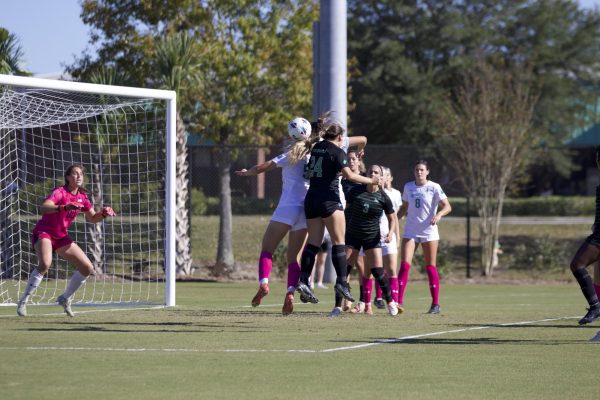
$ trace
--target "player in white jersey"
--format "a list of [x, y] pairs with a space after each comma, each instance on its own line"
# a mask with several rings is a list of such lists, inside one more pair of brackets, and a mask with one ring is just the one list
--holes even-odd
[[[383, 167], [385, 181], [384, 186], [384, 190], [392, 202], [395, 213], [394, 216], [396, 223], [396, 228], [389, 243], [382, 242], [382, 250], [384, 266], [387, 273], [392, 294], [394, 301], [398, 303], [399, 286], [397, 274], [398, 272], [398, 250], [400, 243], [400, 237], [398, 213], [402, 204], [402, 197], [400, 191], [392, 187], [393, 176], [389, 167]], [[381, 218], [381, 233], [383, 238], [388, 233], [389, 229], [388, 221]]]
[[436, 267], [439, 238], [438, 224], [442, 217], [451, 212], [451, 206], [440, 185], [428, 180], [429, 170], [427, 162], [423, 160], [418, 160], [414, 168], [415, 181], [405, 184], [402, 196], [403, 203], [398, 214], [400, 218], [407, 216], [402, 240], [401, 263], [399, 278], [399, 304], [403, 303], [404, 292], [408, 281], [408, 275], [414, 253], [418, 244], [422, 245], [425, 261], [425, 268], [428, 275], [432, 304], [428, 312], [430, 314], [436, 314], [440, 313], [439, 298], [439, 277]]
[[289, 232], [287, 253], [288, 273], [287, 291], [282, 310], [283, 315], [290, 315], [293, 311], [294, 291], [300, 275], [299, 257], [307, 237], [307, 228], [304, 210], [304, 199], [309, 187], [309, 181], [303, 177], [304, 169], [310, 155], [310, 149], [315, 138], [310, 139], [311, 133], [311, 126], [309, 122], [300, 118], [296, 118], [290, 124], [299, 119], [305, 124], [300, 136], [293, 136], [290, 131], [290, 137], [295, 141], [289, 151], [261, 164], [234, 172], [239, 176], [253, 176], [278, 168], [282, 168], [282, 191], [278, 205], [271, 218], [263, 237], [258, 269], [259, 288], [251, 303], [253, 307], [257, 307], [269, 292], [268, 282], [272, 266], [272, 256], [281, 241]]

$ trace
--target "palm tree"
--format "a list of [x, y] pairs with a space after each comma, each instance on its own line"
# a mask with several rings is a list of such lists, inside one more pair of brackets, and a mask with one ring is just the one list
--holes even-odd
[[176, 136], [176, 185], [177, 190], [176, 197], [176, 274], [181, 275], [189, 275], [192, 271], [191, 244], [189, 233], [189, 217], [188, 200], [189, 196], [188, 185], [188, 161], [186, 141], [186, 128], [181, 116], [183, 111], [193, 106], [193, 96], [185, 95], [192, 90], [197, 90], [200, 82], [198, 69], [200, 54], [200, 49], [196, 42], [197, 39], [185, 32], [173, 33], [158, 40], [156, 59], [162, 88], [175, 91], [177, 95]]
[[24, 60], [24, 52], [16, 35], [10, 33], [5, 29], [0, 27], [0, 73], [5, 74], [26, 76], [31, 74], [25, 70], [21, 69], [21, 65]]

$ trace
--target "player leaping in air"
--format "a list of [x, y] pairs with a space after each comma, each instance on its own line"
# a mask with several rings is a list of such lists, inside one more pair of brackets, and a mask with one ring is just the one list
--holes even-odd
[[84, 168], [79, 165], [70, 165], [65, 172], [65, 185], [55, 188], [42, 204], [40, 210], [42, 216], [33, 229], [31, 242], [38, 258], [38, 267], [31, 272], [26, 288], [18, 303], [17, 314], [22, 317], [27, 315], [27, 304], [31, 296], [39, 286], [51, 266], [53, 250], [63, 258], [74, 265], [77, 269], [68, 283], [65, 292], [57, 298], [57, 302], [63, 307], [66, 314], [72, 317], [74, 315], [71, 309], [71, 298], [76, 291], [94, 271], [92, 263], [79, 246], [69, 238], [67, 230], [80, 212], [84, 213], [88, 222], [99, 223], [106, 217], [116, 215], [110, 206], [103, 207], [100, 212], [95, 212], [86, 194], [86, 190], [82, 186], [84, 178]]

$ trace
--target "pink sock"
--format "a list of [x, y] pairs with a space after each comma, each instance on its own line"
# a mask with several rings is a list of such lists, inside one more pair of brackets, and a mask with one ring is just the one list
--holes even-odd
[[288, 289], [292, 287], [294, 287], [295, 288], [299, 281], [300, 274], [301, 268], [299, 264], [297, 262], [293, 262], [293, 263], [288, 264], [288, 268], [287, 285]]
[[398, 303], [403, 305], [403, 300], [406, 287], [408, 282], [409, 276], [409, 272], [411, 265], [407, 262], [403, 261], [401, 262], [400, 271], [398, 275], [399, 285]]
[[272, 267], [272, 254], [266, 251], [262, 251], [259, 259], [258, 274], [259, 282], [263, 282], [263, 279], [268, 279], [270, 275]]
[[362, 282], [363, 290], [363, 298], [365, 303], [370, 303], [371, 301], [372, 283], [372, 279], [368, 278], [363, 278]]
[[376, 280], [375, 282], [375, 287], [376, 295], [376, 299], [382, 299], [382, 290], [378, 282]]
[[399, 282], [397, 277], [390, 277], [389, 280], [392, 298], [394, 302], [398, 303], [399, 295]]
[[600, 300], [600, 285], [598, 285], [594, 284], [594, 288], [597, 295]]
[[435, 265], [427, 265], [426, 269], [429, 281], [430, 291], [432, 298], [432, 304], [439, 304], [439, 276]]

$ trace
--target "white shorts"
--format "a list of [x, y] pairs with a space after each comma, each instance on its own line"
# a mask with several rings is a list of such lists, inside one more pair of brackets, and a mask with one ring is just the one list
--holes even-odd
[[295, 231], [307, 228], [306, 219], [303, 205], [296, 206], [290, 205], [279, 205], [274, 212], [271, 219], [273, 221], [283, 223], [287, 225], [291, 226], [291, 231]]
[[398, 249], [396, 237], [397, 236], [393, 235], [392, 239], [389, 243], [385, 243], [383, 240], [381, 243], [382, 255], [385, 256], [398, 253]]
[[407, 233], [405, 232], [403, 235], [403, 239], [415, 240], [415, 243], [424, 243], [434, 241], [438, 241], [440, 240], [439, 233], [436, 231], [425, 235], [421, 234], [420, 235]]

